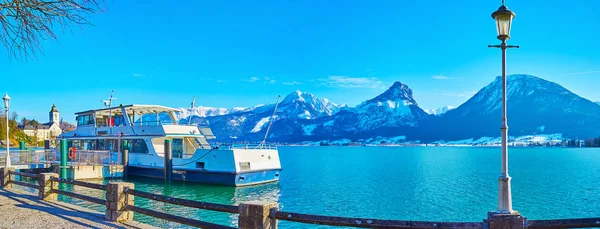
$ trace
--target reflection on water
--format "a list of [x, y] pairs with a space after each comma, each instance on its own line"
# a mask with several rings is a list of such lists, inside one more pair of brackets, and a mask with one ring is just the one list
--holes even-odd
[[[246, 187], [238, 187], [220, 186], [178, 182], [175, 181], [169, 184], [159, 180], [142, 178], [127, 179], [126, 182], [134, 182], [136, 190], [144, 191], [157, 194], [192, 200], [223, 204], [236, 205], [241, 202], [257, 200], [278, 202], [280, 195], [279, 183], [273, 183], [262, 185]], [[164, 212], [172, 214], [219, 224], [223, 224], [227, 222], [230, 226], [237, 226], [237, 214], [224, 213], [179, 206], [150, 200], [143, 198], [135, 197], [135, 205], [141, 207]], [[180, 228], [184, 226], [171, 222], [136, 213], [134, 219], [137, 221], [148, 223], [159, 227]], [[59, 188], [65, 190], [100, 198], [105, 198], [105, 191], [90, 189], [85, 187], [61, 184]], [[86, 207], [99, 211], [105, 211], [105, 207], [103, 206], [64, 196], [59, 196], [60, 200]], [[97, 180], [86, 182], [102, 183], [107, 184], [110, 180]], [[113, 181], [123, 181], [121, 180], [112, 180]]]

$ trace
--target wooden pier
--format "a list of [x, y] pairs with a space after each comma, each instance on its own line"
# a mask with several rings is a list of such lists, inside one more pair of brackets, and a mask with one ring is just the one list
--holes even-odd
[[[133, 183], [121, 182], [111, 182], [105, 185], [91, 183], [69, 179], [61, 179], [57, 173], [44, 173], [38, 174], [18, 172], [13, 168], [0, 168], [0, 187], [5, 190], [11, 189], [13, 185], [20, 185], [38, 190], [37, 198], [41, 201], [56, 202], [58, 195], [63, 195], [93, 203], [106, 206], [104, 217], [107, 221], [124, 223], [132, 221], [134, 213], [142, 214], [186, 225], [201, 228], [225, 228], [230, 229], [235, 227], [211, 223], [158, 211], [135, 206], [135, 198], [142, 198], [174, 205], [183, 206], [238, 215], [238, 229], [277, 229], [279, 220], [310, 224], [364, 228], [417, 228], [422, 229], [449, 228], [508, 229], [537, 228], [575, 228], [600, 227], [600, 218], [561, 219], [551, 220], [530, 220], [518, 214], [488, 214], [488, 218], [478, 222], [447, 222], [390, 220], [328, 216], [279, 211], [278, 203], [257, 201], [243, 202], [238, 205], [225, 205], [177, 198], [136, 190]], [[58, 189], [58, 183], [80, 186], [106, 191], [106, 199], [98, 198]], [[19, 181], [18, 177], [27, 177], [34, 182]]]

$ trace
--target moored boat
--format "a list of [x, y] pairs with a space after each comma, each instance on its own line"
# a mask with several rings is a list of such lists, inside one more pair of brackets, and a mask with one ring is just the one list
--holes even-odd
[[58, 139], [66, 139], [69, 148], [74, 148], [78, 150], [92, 150], [116, 152], [129, 151], [129, 158], [128, 175], [163, 179], [164, 174], [164, 148], [165, 140], [171, 140], [172, 144], [173, 170], [172, 179], [191, 182], [237, 186], [251, 185], [278, 181], [281, 169], [277, 147], [263, 143], [255, 145], [226, 145], [212, 146], [207, 140], [215, 138], [210, 128], [178, 123], [176, 119], [176, 109], [155, 105], [122, 105], [120, 106], [84, 111], [76, 113], [77, 126], [75, 130], [61, 134]]

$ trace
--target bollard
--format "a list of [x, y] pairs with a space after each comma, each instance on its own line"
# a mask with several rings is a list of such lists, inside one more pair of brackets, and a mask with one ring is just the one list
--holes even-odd
[[172, 180], [172, 140], [170, 139], [166, 139], [164, 143], [164, 178], [166, 182], [171, 182]]
[[67, 140], [63, 139], [60, 142], [60, 151], [61, 155], [60, 160], [60, 177], [64, 179], [68, 179], [67, 174], [67, 165], [68, 153]]
[[127, 205], [134, 205], [134, 195], [127, 195], [124, 191], [125, 187], [133, 189], [135, 184], [126, 182], [111, 182], [106, 185], [106, 206], [105, 219], [114, 222], [120, 222], [124, 221], [133, 220], [133, 212], [125, 210], [124, 207]]
[[510, 214], [499, 213], [493, 212], [489, 212], [487, 221], [489, 229], [521, 229], [525, 228], [525, 219], [517, 212]]
[[273, 219], [269, 217], [271, 209], [278, 210], [278, 204], [275, 202], [257, 201], [241, 202], [239, 206], [239, 210], [238, 225], [239, 229], [277, 229], [277, 219]]
[[55, 182], [51, 181], [51, 178], [57, 178], [60, 176], [56, 173], [42, 173], [38, 175], [40, 176], [38, 181], [40, 186], [39, 187], [39, 199], [46, 201], [55, 200], [57, 200], [58, 195], [57, 194], [52, 192], [53, 189], [57, 190], [58, 188], [58, 182]]
[[122, 151], [122, 159], [123, 173], [123, 177], [124, 179], [128, 179], [128, 174], [129, 154], [129, 150], [126, 149]]
[[0, 169], [0, 187], [3, 188], [13, 188], [13, 184], [8, 182], [11, 180], [11, 177], [9, 173], [9, 172], [13, 171], [12, 172], [16, 171], [14, 167], [3, 167], [1, 168]]

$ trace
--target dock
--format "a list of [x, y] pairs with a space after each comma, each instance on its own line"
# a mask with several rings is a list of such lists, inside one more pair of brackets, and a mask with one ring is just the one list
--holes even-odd
[[14, 189], [0, 189], [0, 212], [2, 215], [2, 220], [0, 220], [0, 228], [115, 228], [124, 229], [128, 228], [151, 229], [156, 227], [132, 221], [123, 223], [108, 221], [104, 219], [104, 214], [87, 209], [79, 206], [57, 201], [41, 201], [30, 193]]

